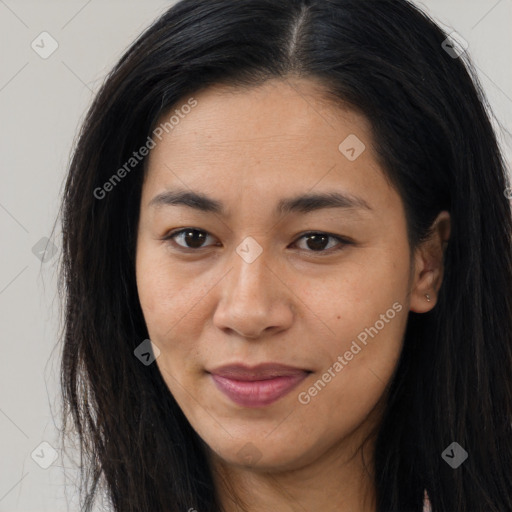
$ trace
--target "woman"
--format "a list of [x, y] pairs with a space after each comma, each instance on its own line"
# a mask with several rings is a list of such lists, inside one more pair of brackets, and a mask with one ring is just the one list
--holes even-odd
[[423, 511], [512, 511], [512, 223], [505, 168], [485, 107], [486, 102], [463, 49], [422, 12], [405, 0], [248, 0], [243, 2], [183, 0], [168, 10], [134, 43], [111, 72], [88, 113], [71, 163], [62, 206], [64, 244], [61, 287], [66, 303], [62, 382], [64, 394], [64, 434], [71, 416], [79, 436], [83, 463], [83, 510], [91, 510], [96, 491], [104, 485], [115, 511]]

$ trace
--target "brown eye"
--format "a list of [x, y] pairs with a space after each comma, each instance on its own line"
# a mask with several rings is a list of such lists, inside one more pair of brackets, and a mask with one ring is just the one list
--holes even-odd
[[[210, 235], [206, 231], [193, 228], [185, 228], [168, 235], [164, 240], [173, 240], [178, 245], [186, 249], [196, 249], [204, 247], [204, 243]], [[177, 240], [181, 240], [181, 243], [177, 241]]]
[[[304, 250], [311, 252], [331, 252], [331, 249], [335, 250], [341, 250], [345, 245], [349, 245], [351, 242], [341, 237], [322, 232], [312, 232], [302, 235], [299, 240], [305, 239], [306, 241]], [[332, 241], [336, 242], [333, 245]]]
[[[305, 247], [298, 247], [301, 249], [313, 253], [329, 253], [341, 250], [347, 245], [349, 245], [353, 242], [342, 237], [323, 232], [310, 232], [302, 235], [298, 240], [305, 239]], [[168, 234], [163, 240], [172, 240], [174, 244], [178, 245], [180, 248], [194, 250], [209, 247], [216, 244], [205, 245], [205, 243], [208, 237], [214, 238], [206, 231], [195, 228], [184, 228]]]

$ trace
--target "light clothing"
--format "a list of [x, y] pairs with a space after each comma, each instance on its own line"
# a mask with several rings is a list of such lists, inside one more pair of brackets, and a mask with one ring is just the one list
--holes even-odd
[[425, 489], [424, 494], [424, 499], [423, 512], [432, 512], [430, 501], [427, 493]]

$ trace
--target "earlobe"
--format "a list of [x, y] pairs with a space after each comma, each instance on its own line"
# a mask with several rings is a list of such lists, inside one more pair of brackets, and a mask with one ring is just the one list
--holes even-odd
[[437, 301], [437, 287], [433, 285], [436, 281], [436, 274], [440, 274], [438, 269], [424, 269], [420, 274], [416, 283], [411, 292], [410, 310], [419, 313], [424, 313], [429, 311], [434, 308]]
[[444, 254], [450, 235], [450, 214], [446, 211], [442, 211], [437, 217], [431, 228], [432, 235], [416, 249], [415, 257], [414, 274], [410, 295], [410, 310], [419, 313], [424, 313], [433, 309], [437, 302], [438, 293], [442, 283], [444, 270]]

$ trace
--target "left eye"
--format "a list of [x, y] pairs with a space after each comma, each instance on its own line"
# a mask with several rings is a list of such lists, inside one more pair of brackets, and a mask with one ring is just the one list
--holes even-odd
[[[333, 247], [332, 243], [329, 248], [329, 239], [338, 243], [334, 243], [335, 250], [341, 250], [344, 245], [350, 245], [351, 241], [339, 236], [330, 234], [323, 232], [309, 232], [300, 236], [295, 243], [300, 240], [305, 239], [307, 246], [306, 251], [311, 252], [330, 252]], [[205, 247], [204, 243], [211, 235], [206, 231], [194, 228], [185, 228], [169, 234], [163, 240], [172, 240], [180, 247], [184, 249], [199, 249]], [[178, 242], [180, 238], [184, 245]]]
[[350, 244], [350, 241], [338, 236], [322, 232], [312, 232], [304, 234], [297, 240], [306, 239], [306, 243], [309, 249], [313, 252], [328, 252], [333, 248], [332, 244], [329, 248], [329, 239], [333, 240], [337, 242], [337, 244], [334, 244], [334, 250], [340, 250], [345, 245]]

